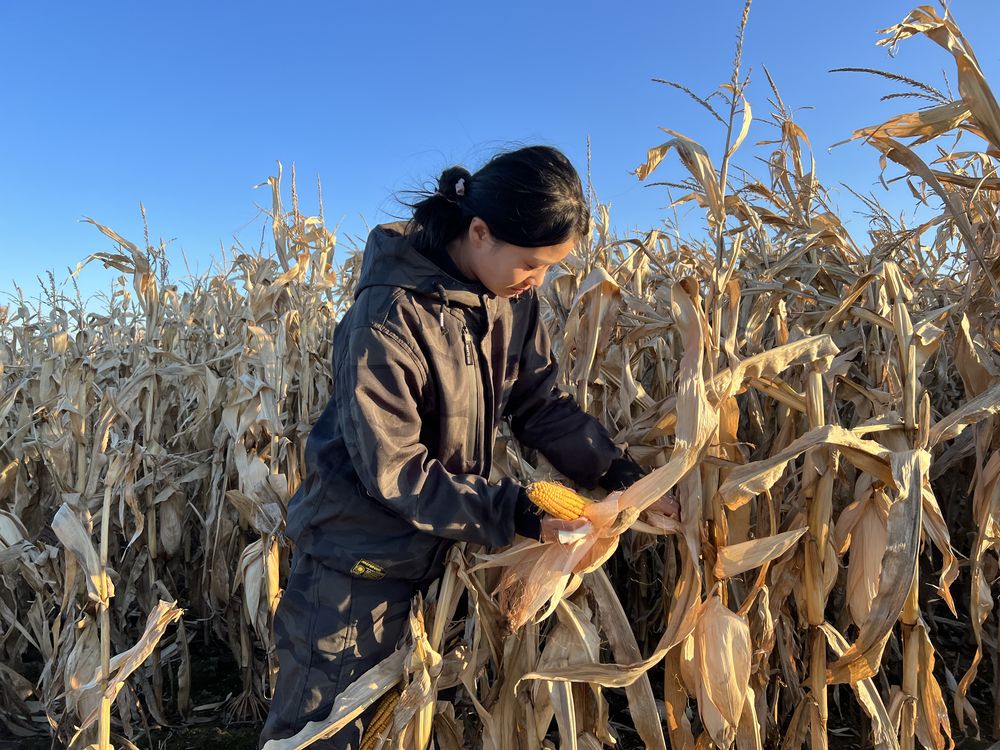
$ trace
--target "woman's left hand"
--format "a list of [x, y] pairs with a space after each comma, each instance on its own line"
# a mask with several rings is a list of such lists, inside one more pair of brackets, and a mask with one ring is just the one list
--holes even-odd
[[660, 498], [647, 507], [646, 509], [663, 515], [678, 521], [680, 521], [680, 506], [673, 491], [669, 491]]

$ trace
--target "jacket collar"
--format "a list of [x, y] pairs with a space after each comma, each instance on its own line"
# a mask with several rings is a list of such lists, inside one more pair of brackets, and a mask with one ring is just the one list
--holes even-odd
[[355, 293], [355, 298], [366, 288], [378, 286], [388, 286], [406, 289], [418, 294], [433, 298], [448, 306], [452, 304], [478, 308], [484, 306], [486, 299], [492, 299], [496, 296], [480, 283], [467, 283], [452, 277], [419, 252], [404, 233], [406, 222], [399, 221], [376, 226], [369, 234], [363, 254], [361, 273]]

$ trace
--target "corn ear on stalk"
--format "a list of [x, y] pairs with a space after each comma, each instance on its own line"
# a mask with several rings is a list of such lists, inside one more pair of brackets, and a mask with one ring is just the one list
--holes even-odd
[[369, 725], [365, 727], [364, 734], [358, 750], [375, 750], [378, 746], [380, 739], [384, 736], [391, 725], [394, 711], [400, 697], [399, 689], [393, 689], [383, 697]]
[[573, 520], [581, 517], [586, 507], [591, 501], [572, 490], [554, 482], [538, 481], [530, 484], [526, 489], [529, 499], [537, 506], [552, 516], [564, 520]]

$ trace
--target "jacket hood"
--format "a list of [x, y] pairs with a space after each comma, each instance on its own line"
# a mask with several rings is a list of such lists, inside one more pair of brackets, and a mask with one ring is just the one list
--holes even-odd
[[454, 278], [418, 251], [404, 233], [406, 222], [399, 221], [375, 226], [369, 234], [363, 254], [361, 273], [355, 293], [355, 300], [366, 288], [378, 286], [400, 287], [422, 295], [440, 299], [443, 292], [447, 303], [476, 307], [483, 305], [481, 294], [492, 299], [495, 295], [480, 283], [468, 283]]

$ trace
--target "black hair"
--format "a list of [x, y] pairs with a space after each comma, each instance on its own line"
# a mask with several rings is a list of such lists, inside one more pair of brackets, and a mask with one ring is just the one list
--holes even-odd
[[440, 174], [436, 191], [411, 191], [424, 196], [422, 200], [405, 204], [414, 210], [406, 229], [418, 250], [423, 252], [442, 247], [467, 231], [475, 215], [485, 221], [496, 240], [523, 247], [539, 247], [560, 244], [575, 236], [582, 239], [589, 235], [591, 216], [578, 173], [564, 154], [550, 146], [531, 146], [495, 155], [474, 174], [460, 166], [449, 167]]

